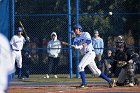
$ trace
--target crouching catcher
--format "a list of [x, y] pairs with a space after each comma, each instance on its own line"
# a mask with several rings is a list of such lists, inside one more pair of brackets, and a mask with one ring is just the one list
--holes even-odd
[[117, 62], [117, 66], [122, 68], [120, 73], [118, 77], [118, 79], [116, 83], [117, 86], [122, 86], [127, 85], [131, 87], [135, 86], [133, 85], [138, 85], [139, 84], [138, 80], [135, 76], [135, 65], [137, 57], [138, 57], [140, 56], [136, 53], [135, 53], [133, 49], [127, 49], [125, 52], [121, 51], [123, 52], [120, 51], [117, 56], [117, 59], [119, 59]]

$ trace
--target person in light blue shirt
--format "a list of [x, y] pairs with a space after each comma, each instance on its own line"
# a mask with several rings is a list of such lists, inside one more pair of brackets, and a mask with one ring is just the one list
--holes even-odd
[[100, 63], [102, 56], [104, 47], [104, 43], [103, 39], [99, 36], [99, 34], [98, 30], [94, 30], [94, 35], [92, 39], [93, 48], [95, 49], [96, 57], [96, 63], [99, 68], [100, 68]]

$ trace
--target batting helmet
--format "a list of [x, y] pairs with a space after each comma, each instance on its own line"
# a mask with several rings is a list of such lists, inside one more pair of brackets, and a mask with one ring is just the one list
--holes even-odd
[[18, 27], [17, 30], [17, 32], [23, 32], [23, 29], [20, 27]]
[[79, 28], [81, 33], [83, 30], [81, 25], [79, 24], [78, 24], [74, 26], [74, 30], [75, 29]]

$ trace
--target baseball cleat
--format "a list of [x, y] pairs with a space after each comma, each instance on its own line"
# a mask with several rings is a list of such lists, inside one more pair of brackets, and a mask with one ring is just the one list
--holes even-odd
[[127, 84], [130, 86], [128, 87], [133, 87], [135, 85], [132, 83]]
[[22, 77], [18, 77], [18, 79], [23, 80], [25, 79]]
[[47, 79], [50, 78], [48, 74], [46, 74], [46, 77]]
[[56, 75], [54, 75], [54, 78], [58, 78], [58, 76]]
[[81, 83], [80, 88], [86, 88], [87, 86], [87, 84], [82, 84]]
[[111, 88], [115, 86], [115, 80], [111, 80], [111, 82], [109, 82], [109, 87]]

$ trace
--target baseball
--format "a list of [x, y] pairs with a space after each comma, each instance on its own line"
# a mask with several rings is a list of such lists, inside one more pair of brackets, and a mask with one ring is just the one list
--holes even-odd
[[112, 12], [109, 12], [109, 15], [112, 15]]

